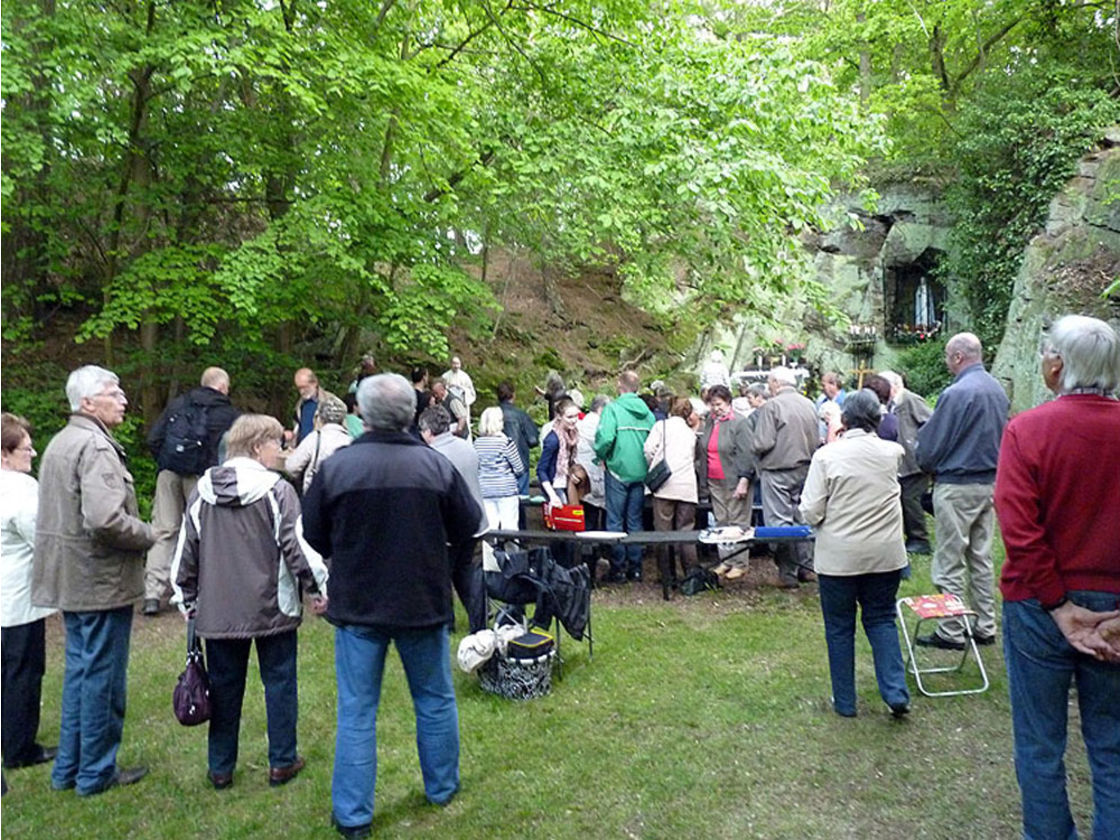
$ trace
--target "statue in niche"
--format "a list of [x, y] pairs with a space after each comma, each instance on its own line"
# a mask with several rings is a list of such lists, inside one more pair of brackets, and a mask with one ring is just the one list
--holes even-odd
[[934, 295], [926, 276], [922, 275], [914, 296], [914, 325], [918, 327], [927, 328], [937, 323]]

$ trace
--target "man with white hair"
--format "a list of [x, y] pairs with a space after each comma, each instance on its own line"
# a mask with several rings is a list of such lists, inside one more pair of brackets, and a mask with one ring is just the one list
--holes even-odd
[[143, 613], [149, 616], [159, 614], [161, 598], [169, 594], [171, 587], [170, 574], [171, 562], [187, 502], [203, 471], [219, 463], [219, 444], [239, 413], [229, 400], [230, 376], [220, 367], [209, 367], [203, 372], [199, 386], [174, 399], [149, 432], [147, 443], [159, 469], [152, 509], [152, 526], [157, 541], [149, 551], [146, 562]]
[[[755, 413], [757, 419], [752, 439], [752, 452], [756, 457], [760, 480], [764, 522], [768, 526], [785, 526], [803, 523], [799, 509], [801, 494], [813, 455], [819, 444], [817, 412], [812, 402], [796, 390], [796, 376], [789, 367], [776, 367], [770, 371], [767, 382], [772, 398], [762, 403]], [[783, 588], [796, 589], [800, 581], [812, 580], [812, 558], [810, 548], [803, 543], [782, 542], [775, 545], [774, 556], [779, 574], [779, 585]]]
[[1112, 396], [1120, 382], [1120, 336], [1106, 323], [1094, 318], [1067, 315], [1052, 326], [1041, 357], [1041, 377], [1058, 398], [1014, 417], [1007, 426], [1001, 446], [995, 488], [995, 505], [1007, 554], [1002, 573], [1004, 647], [1012, 714], [1015, 765], [1022, 796], [1023, 837], [1077, 837], [1066, 793], [1065, 757], [1071, 682], [1075, 680], [1080, 726], [1091, 769], [1094, 805], [1092, 837], [1116, 837], [1120, 829], [1120, 634], [1120, 548], [1120, 403]]
[[61, 609], [67, 637], [59, 745], [50, 781], [55, 790], [75, 789], [83, 797], [139, 781], [147, 772], [147, 767], [121, 768], [115, 763], [123, 729], [127, 690], [127, 667], [134, 602], [143, 595], [144, 553], [154, 542], [151, 527], [139, 519], [132, 477], [126, 466], [124, 450], [110, 432], [122, 423], [128, 402], [115, 373], [91, 364], [71, 372], [65, 388], [72, 413], [68, 423], [48, 444], [40, 465], [40, 493], [31, 591], [33, 605]]
[[334, 626], [338, 719], [332, 792], [332, 822], [344, 837], [369, 836], [373, 813], [376, 772], [376, 720], [385, 661], [391, 642], [402, 660], [416, 714], [417, 742], [425, 793], [432, 804], [448, 804], [459, 789], [459, 747], [458, 714], [450, 666], [449, 628], [454, 616], [451, 595], [454, 564], [469, 563], [469, 549], [484, 513], [452, 462], [408, 433], [415, 413], [416, 393], [408, 381], [395, 373], [368, 376], [359, 386], [358, 401], [368, 432], [323, 463], [305, 499], [303, 509], [304, 537], [320, 553], [331, 558], [331, 589], [327, 617]]
[[[945, 350], [946, 366], [955, 379], [942, 393], [931, 416], [918, 433], [916, 454], [919, 467], [935, 474], [933, 497], [937, 544], [931, 567], [932, 582], [943, 592], [952, 593], [973, 606], [978, 615], [973, 635], [980, 645], [995, 643], [994, 571], [991, 552], [995, 521], [992, 498], [1001, 437], [1008, 418], [1009, 400], [999, 383], [985, 370], [981, 341], [972, 333], [959, 333], [948, 340]], [[958, 618], [941, 621], [936, 631], [915, 639], [919, 645], [952, 650], [965, 649], [964, 626]]]
[[929, 554], [931, 550], [924, 511], [921, 505], [921, 500], [929, 485], [929, 477], [918, 465], [915, 451], [918, 432], [934, 412], [921, 397], [906, 389], [901, 376], [894, 371], [884, 371], [880, 373], [890, 384], [890, 410], [898, 420], [898, 442], [903, 446], [904, 456], [900, 464], [898, 477], [900, 485], [906, 547], [908, 553]]

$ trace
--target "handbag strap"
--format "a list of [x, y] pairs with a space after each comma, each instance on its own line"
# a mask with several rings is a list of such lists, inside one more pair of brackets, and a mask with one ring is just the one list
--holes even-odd
[[195, 652], [201, 653], [201, 645], [196, 635], [196, 618], [192, 615], [187, 620], [187, 651], [188, 657]]

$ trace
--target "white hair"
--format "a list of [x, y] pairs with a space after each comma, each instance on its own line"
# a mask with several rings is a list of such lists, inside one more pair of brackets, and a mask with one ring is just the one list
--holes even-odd
[[1064, 393], [1080, 388], [1101, 388], [1107, 393], [1115, 390], [1120, 382], [1120, 338], [1112, 327], [1104, 321], [1086, 316], [1066, 315], [1053, 324], [1049, 332], [1049, 343], [1054, 352], [1061, 357], [1063, 364], [1060, 379], [1060, 391]]
[[880, 376], [887, 380], [890, 385], [892, 390], [896, 388], [900, 390], [904, 388], [904, 383], [900, 374], [889, 370], [880, 371]]
[[769, 374], [769, 378], [786, 385], [792, 385], [796, 386], [797, 380], [796, 374], [791, 368], [782, 366], [772, 368]]
[[406, 431], [411, 425], [415, 414], [416, 402], [416, 391], [404, 377], [393, 373], [372, 375], [363, 379], [358, 388], [357, 399], [361, 415], [366, 426], [370, 429], [378, 431]]
[[479, 436], [489, 436], [503, 434], [504, 430], [504, 416], [500, 407], [489, 407], [483, 411], [479, 419], [478, 429]]
[[97, 396], [104, 388], [106, 384], [119, 385], [119, 378], [115, 373], [99, 366], [93, 365], [87, 365], [70, 372], [65, 388], [71, 411], [80, 411], [82, 399]]

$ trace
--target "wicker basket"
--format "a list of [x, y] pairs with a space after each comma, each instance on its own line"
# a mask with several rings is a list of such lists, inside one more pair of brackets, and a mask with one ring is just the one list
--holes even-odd
[[556, 653], [552, 651], [547, 654], [533, 659], [512, 659], [496, 653], [478, 669], [482, 690], [513, 700], [527, 700], [544, 696], [550, 693], [552, 668]]

